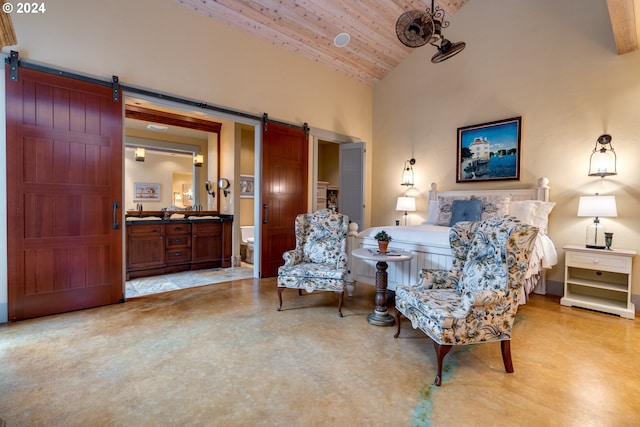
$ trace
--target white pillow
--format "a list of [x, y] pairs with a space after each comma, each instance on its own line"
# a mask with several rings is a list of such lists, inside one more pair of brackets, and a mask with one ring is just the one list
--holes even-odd
[[429, 201], [428, 215], [426, 220], [421, 224], [425, 225], [434, 225], [437, 223], [438, 211], [438, 202], [437, 200], [435, 201]]
[[522, 201], [514, 201], [509, 204], [509, 214], [514, 216], [521, 220], [522, 222], [539, 228], [540, 232], [546, 234], [548, 225], [548, 216], [555, 205], [555, 202], [547, 202], [532, 200], [526, 200]]
[[491, 218], [491, 217], [509, 215], [509, 207], [511, 200], [511, 195], [498, 195], [496, 196], [471, 196], [471, 199], [480, 199], [482, 202], [482, 207], [481, 220], [485, 220]]

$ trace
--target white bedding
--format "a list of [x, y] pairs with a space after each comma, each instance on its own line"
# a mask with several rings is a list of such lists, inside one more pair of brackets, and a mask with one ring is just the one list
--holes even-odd
[[449, 247], [449, 235], [450, 227], [431, 225], [416, 225], [414, 226], [376, 227], [366, 229], [359, 233], [357, 237], [364, 238], [373, 238], [376, 233], [384, 229], [392, 238], [396, 242], [402, 242], [433, 246]]
[[[411, 226], [372, 227], [364, 230], [358, 234], [357, 238], [369, 239], [373, 239], [375, 234], [379, 231], [384, 229], [392, 238], [392, 245], [398, 247], [408, 249], [406, 245], [416, 245], [445, 248], [450, 249], [449, 238], [450, 227], [431, 225], [416, 225]], [[558, 261], [556, 248], [549, 236], [539, 231], [533, 250], [526, 282], [520, 297], [520, 304], [524, 304], [535, 287], [538, 282], [539, 276], [544, 269], [549, 269], [555, 265]]]

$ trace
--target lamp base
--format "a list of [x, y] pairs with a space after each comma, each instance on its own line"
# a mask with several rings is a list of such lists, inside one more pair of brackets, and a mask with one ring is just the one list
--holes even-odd
[[597, 249], [604, 249], [607, 247], [603, 245], [602, 246], [600, 245], [586, 245], [585, 244], [586, 248]]

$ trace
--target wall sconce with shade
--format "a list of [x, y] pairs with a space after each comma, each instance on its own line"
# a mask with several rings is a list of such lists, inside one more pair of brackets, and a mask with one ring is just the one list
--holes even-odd
[[[606, 176], [615, 175], [617, 174], [616, 167], [616, 154], [611, 144], [612, 137], [605, 133], [598, 138], [590, 158], [589, 167], [589, 176], [599, 176], [603, 178]], [[599, 144], [601, 148], [597, 148]]]
[[402, 177], [401, 185], [408, 186], [414, 186], [414, 174], [412, 166], [416, 163], [415, 159], [414, 158], [405, 161], [403, 170]]
[[198, 167], [202, 167], [203, 163], [203, 155], [201, 154], [195, 154], [193, 158], [193, 162], [194, 166]]
[[414, 197], [397, 197], [396, 211], [404, 211], [403, 218], [404, 216], [404, 225], [407, 225], [408, 212], [412, 212], [416, 211], [416, 205]]
[[607, 245], [605, 243], [605, 227], [600, 222], [599, 217], [617, 217], [617, 208], [614, 196], [600, 196], [597, 194], [594, 196], [581, 196], [579, 200], [578, 212], [577, 217], [594, 217], [594, 222], [587, 227], [586, 236], [586, 247], [596, 249], [605, 249]]
[[145, 148], [141, 147], [137, 147], [134, 151], [135, 160], [137, 161], [144, 162], [145, 160]]

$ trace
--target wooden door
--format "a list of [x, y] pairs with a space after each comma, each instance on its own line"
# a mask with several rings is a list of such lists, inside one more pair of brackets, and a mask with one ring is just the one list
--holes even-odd
[[294, 128], [267, 121], [263, 129], [261, 192], [262, 207], [260, 249], [261, 247], [260, 266], [260, 277], [272, 277], [277, 275], [277, 269], [284, 263], [282, 255], [285, 251], [295, 248], [295, 235], [294, 222], [297, 215], [307, 211], [308, 137], [308, 132], [300, 128]]
[[11, 81], [6, 69], [8, 274], [8, 306], [9, 320], [17, 320], [114, 303], [123, 300], [122, 230], [120, 226], [122, 189], [122, 103], [113, 99], [112, 88], [20, 67], [18, 81]]

